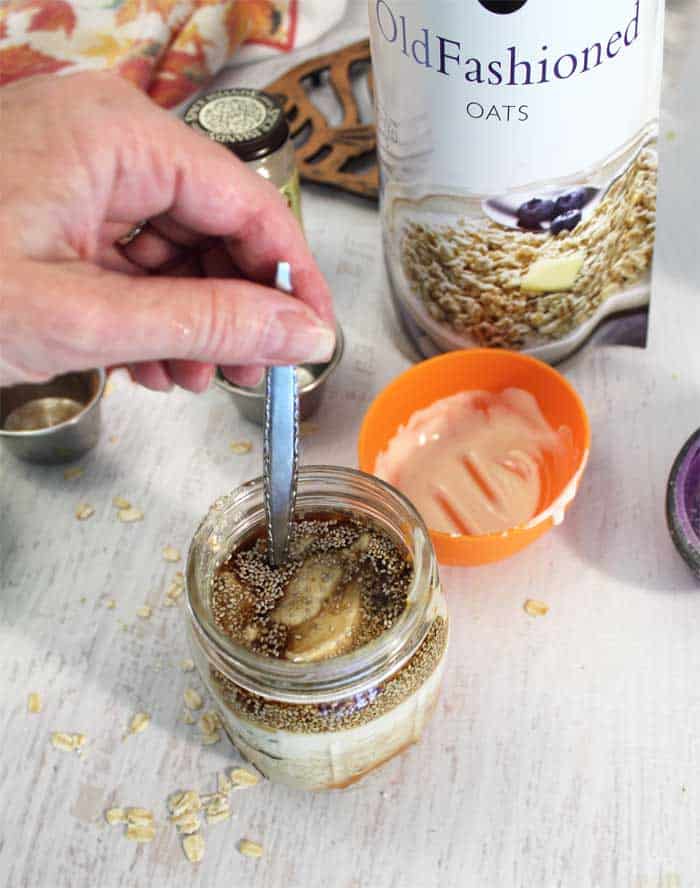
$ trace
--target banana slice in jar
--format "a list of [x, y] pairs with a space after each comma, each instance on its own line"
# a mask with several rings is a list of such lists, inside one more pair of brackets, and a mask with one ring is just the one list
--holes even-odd
[[353, 632], [360, 622], [361, 608], [360, 587], [351, 581], [339, 595], [328, 601], [314, 618], [297, 626], [291, 633], [285, 657], [295, 662], [313, 662], [344, 654], [352, 645]]
[[343, 572], [342, 567], [335, 565], [329, 565], [318, 560], [311, 559], [302, 565], [290, 582], [282, 598], [270, 615], [274, 621], [293, 628], [309, 621], [318, 614], [326, 601], [335, 593], [341, 580]]

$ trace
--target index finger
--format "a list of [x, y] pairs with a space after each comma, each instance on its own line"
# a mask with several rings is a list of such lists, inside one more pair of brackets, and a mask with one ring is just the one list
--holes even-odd
[[269, 284], [273, 281], [277, 262], [286, 260], [292, 266], [295, 296], [307, 304], [329, 325], [334, 325], [331, 295], [297, 221], [276, 188], [249, 168], [227, 149], [190, 129], [183, 123], [139, 96], [148, 107], [147, 112], [154, 121], [129, 133], [129, 143], [122, 134], [111, 142], [118, 154], [115, 187], [111, 190], [109, 212], [111, 218], [137, 218], [166, 214], [179, 225], [204, 235], [220, 236], [225, 239], [236, 266], [251, 280]]

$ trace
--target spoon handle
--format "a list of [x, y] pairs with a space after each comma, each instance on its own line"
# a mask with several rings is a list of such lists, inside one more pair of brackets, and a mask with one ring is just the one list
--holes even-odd
[[[264, 437], [264, 480], [269, 559], [271, 566], [276, 567], [283, 563], [287, 554], [291, 522], [293, 518], [297, 479], [299, 427], [299, 399], [295, 366], [269, 367], [266, 372], [266, 391]], [[289, 263], [278, 263], [275, 286], [284, 292], [292, 294], [291, 269]]]

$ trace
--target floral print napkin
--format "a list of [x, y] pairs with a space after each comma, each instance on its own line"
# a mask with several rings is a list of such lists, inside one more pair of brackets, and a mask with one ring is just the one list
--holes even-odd
[[342, 15], [344, 0], [208, 0], [7, 0], [0, 4], [0, 84], [36, 74], [59, 73], [81, 69], [112, 69], [142, 87], [159, 104], [170, 109], [204, 86], [246, 44], [287, 52], [319, 34]]

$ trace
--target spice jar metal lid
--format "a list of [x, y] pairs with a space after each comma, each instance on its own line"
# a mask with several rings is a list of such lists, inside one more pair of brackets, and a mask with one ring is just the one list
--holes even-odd
[[211, 138], [225, 145], [244, 162], [258, 160], [274, 152], [284, 145], [289, 137], [289, 126], [282, 107], [271, 95], [256, 89], [246, 88], [232, 88], [219, 90], [200, 97], [187, 109], [184, 119], [187, 124]]

